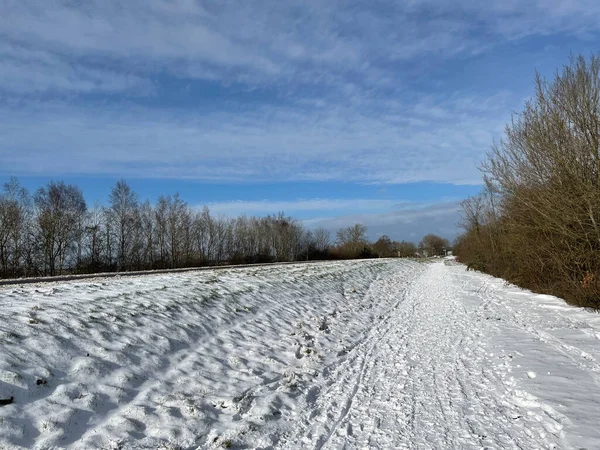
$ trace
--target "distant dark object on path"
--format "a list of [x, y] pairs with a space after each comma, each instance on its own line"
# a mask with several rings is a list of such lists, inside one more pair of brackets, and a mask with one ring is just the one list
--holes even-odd
[[13, 403], [14, 399], [14, 398], [12, 395], [10, 398], [6, 399], [0, 399], [0, 406], [3, 406], [8, 405]]

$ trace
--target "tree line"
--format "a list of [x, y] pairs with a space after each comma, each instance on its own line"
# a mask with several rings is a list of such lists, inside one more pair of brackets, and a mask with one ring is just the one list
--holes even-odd
[[583, 56], [571, 57], [570, 62], [549, 81], [536, 74], [534, 94], [519, 114], [515, 114], [506, 128], [505, 137], [491, 148], [481, 168], [484, 174], [484, 188], [480, 195], [463, 201], [463, 225], [465, 232], [455, 242], [455, 251], [460, 259], [471, 267], [506, 279], [516, 284], [540, 292], [561, 296], [573, 304], [600, 308], [600, 57], [593, 55], [587, 59]]
[[418, 249], [412, 242], [395, 242], [387, 236], [382, 236], [375, 242], [369, 242], [366, 235], [367, 228], [360, 224], [341, 229], [333, 236], [325, 228], [307, 229], [299, 221], [282, 213], [261, 217], [220, 217], [212, 215], [207, 207], [200, 210], [190, 207], [178, 194], [159, 197], [155, 205], [148, 201], [140, 202], [138, 196], [125, 180], [118, 181], [111, 190], [106, 206], [95, 204], [89, 208], [79, 187], [59, 181], [52, 181], [31, 194], [13, 177], [5, 184], [0, 196], [0, 277], [47, 276], [76, 273], [90, 273], [196, 267], [210, 265], [381, 257], [413, 257]]

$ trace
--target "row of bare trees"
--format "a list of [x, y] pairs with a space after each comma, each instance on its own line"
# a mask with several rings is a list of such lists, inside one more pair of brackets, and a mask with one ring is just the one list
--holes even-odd
[[576, 304], [600, 308], [600, 57], [591, 55], [590, 59], [575, 57], [550, 82], [537, 75], [534, 96], [506, 127], [505, 138], [491, 149], [483, 166], [485, 189], [480, 195], [463, 201], [465, 233], [456, 242], [455, 249], [460, 259], [476, 268], [537, 291], [558, 295]]
[[201, 211], [191, 207], [176, 194], [172, 196], [161, 196], [153, 206], [149, 201], [140, 202], [137, 195], [125, 181], [121, 180], [112, 189], [106, 206], [95, 205], [88, 209], [82, 192], [78, 187], [60, 182], [51, 182], [31, 195], [12, 177], [0, 194], [0, 277], [49, 276], [67, 273], [95, 273], [105, 271], [122, 271], [190, 267], [209, 265], [369, 257], [414, 256], [416, 248], [412, 243], [393, 241], [385, 235], [373, 244], [368, 242], [365, 227], [359, 224], [340, 230], [335, 241], [327, 229], [308, 230], [298, 221], [281, 213], [264, 217], [214, 217], [205, 206]]
[[332, 255], [338, 258], [359, 258], [382, 257], [414, 257], [417, 253], [417, 248], [414, 243], [403, 241], [399, 242], [391, 240], [389, 236], [383, 235], [375, 243], [369, 243], [366, 236], [367, 228], [361, 224], [354, 224], [356, 225], [341, 229], [337, 232], [336, 241], [337, 247], [331, 250]]

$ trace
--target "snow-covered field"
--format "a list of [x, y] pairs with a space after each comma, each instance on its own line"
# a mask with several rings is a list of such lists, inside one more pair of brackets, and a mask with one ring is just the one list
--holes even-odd
[[448, 261], [421, 263], [402, 260], [373, 260], [183, 273], [5, 287], [0, 288], [0, 400], [13, 399], [12, 403], [0, 406], [0, 448], [190, 448], [391, 448], [421, 449], [462, 448], [600, 448], [600, 314], [566, 306], [560, 299], [526, 292]]

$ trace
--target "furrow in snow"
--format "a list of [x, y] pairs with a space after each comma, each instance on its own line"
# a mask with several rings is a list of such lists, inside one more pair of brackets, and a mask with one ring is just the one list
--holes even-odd
[[246, 448], [317, 449], [360, 448], [394, 449], [483, 448], [600, 448], [600, 435], [596, 425], [600, 417], [599, 366], [600, 315], [564, 305], [559, 299], [533, 294], [448, 261], [430, 263], [396, 260], [372, 260], [169, 274], [0, 288], [0, 399], [14, 399], [0, 407], [0, 448]]

